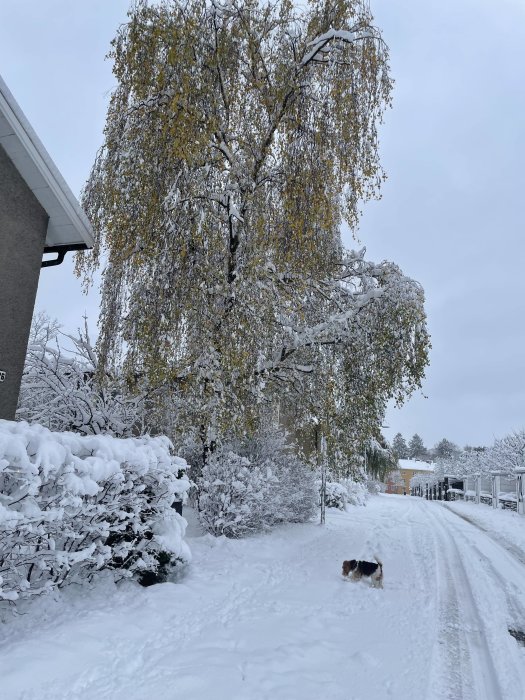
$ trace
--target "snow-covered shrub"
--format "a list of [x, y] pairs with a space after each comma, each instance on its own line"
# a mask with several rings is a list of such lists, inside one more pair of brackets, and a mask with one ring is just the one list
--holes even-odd
[[369, 494], [374, 495], [385, 492], [386, 488], [386, 483], [382, 482], [375, 478], [368, 478], [366, 482], [366, 487]]
[[[366, 504], [367, 494], [367, 487], [365, 481], [359, 481], [349, 478], [342, 479], [339, 481], [334, 481], [329, 478], [326, 482], [325, 503], [326, 507], [336, 508], [341, 510], [345, 510], [347, 505], [361, 506]], [[318, 478], [317, 482], [319, 497], [320, 501], [321, 484], [321, 480]]]
[[215, 452], [202, 471], [202, 477], [197, 480], [198, 506], [202, 523], [209, 532], [235, 537], [269, 528], [275, 524], [289, 522], [305, 522], [311, 519], [316, 512], [318, 496], [314, 472], [293, 454], [282, 433], [272, 431], [260, 435], [256, 438], [239, 443], [234, 443]]
[[184, 473], [186, 462], [170, 455], [171, 444], [166, 437], [117, 439], [109, 436], [83, 436], [73, 433], [53, 433], [42, 426], [0, 420], [0, 599], [14, 600], [46, 591], [73, 581], [80, 581], [103, 569], [119, 569], [119, 576], [162, 576], [163, 568], [170, 559], [186, 560], [191, 556], [184, 540], [185, 522], [172, 507], [174, 500], [180, 500], [190, 484]]
[[354, 506], [365, 506], [368, 495], [368, 491], [366, 481], [357, 481], [348, 479], [343, 482], [347, 493], [347, 503]]
[[250, 439], [245, 441], [236, 447], [236, 451], [249, 459], [252, 463], [269, 468], [278, 481], [277, 488], [272, 494], [271, 513], [272, 521], [276, 523], [285, 522], [307, 522], [314, 516], [318, 506], [318, 495], [315, 472], [310, 466], [297, 457], [294, 451], [294, 445], [285, 431], [273, 428], [266, 428]]
[[199, 496], [199, 517], [206, 530], [215, 535], [224, 535], [235, 538], [259, 531], [269, 526], [271, 519], [272, 491], [276, 490], [277, 480], [270, 469], [251, 464], [247, 458], [230, 451], [226, 453], [220, 451], [212, 456], [202, 471], [202, 475], [198, 482]]
[[84, 435], [97, 434], [107, 434], [117, 437], [128, 437], [146, 432], [146, 392], [130, 393], [120, 378], [105, 374], [104, 386], [100, 385], [97, 377], [98, 357], [90, 341], [87, 325], [75, 335], [61, 333], [58, 323], [49, 319], [45, 314], [38, 314], [33, 321], [21, 386], [17, 418], [30, 423], [36, 422], [54, 431], [73, 431]]
[[[337, 508], [341, 510], [345, 510], [348, 499], [348, 495], [346, 487], [342, 484], [337, 482], [327, 480], [325, 494], [325, 506], [333, 508]], [[321, 487], [321, 483], [318, 479], [319, 490]]]
[[294, 455], [284, 452], [276, 454], [273, 458], [267, 460], [263, 463], [270, 468], [278, 483], [273, 504], [273, 518], [275, 522], [292, 522], [299, 523], [308, 522], [316, 513], [318, 506], [318, 492], [316, 482], [315, 472]]

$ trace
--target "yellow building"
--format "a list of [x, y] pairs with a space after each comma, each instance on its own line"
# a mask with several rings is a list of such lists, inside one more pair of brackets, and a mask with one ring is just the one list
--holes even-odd
[[418, 474], [425, 474], [432, 475], [434, 471], [434, 465], [423, 461], [406, 459], [398, 459], [399, 469], [389, 474], [386, 480], [387, 489], [386, 490], [387, 493], [404, 494], [402, 493], [410, 494], [410, 481], [412, 477]]

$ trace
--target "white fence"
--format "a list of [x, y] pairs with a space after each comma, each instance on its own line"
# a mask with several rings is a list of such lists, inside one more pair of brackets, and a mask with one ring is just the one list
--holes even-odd
[[504, 472], [494, 472], [490, 474], [476, 475], [469, 475], [464, 477], [446, 476], [441, 481], [435, 477], [426, 481], [420, 476], [412, 481], [411, 493], [432, 500], [462, 500], [489, 505], [493, 507], [513, 510], [521, 514], [525, 514], [525, 470], [518, 470], [513, 474], [508, 474]]

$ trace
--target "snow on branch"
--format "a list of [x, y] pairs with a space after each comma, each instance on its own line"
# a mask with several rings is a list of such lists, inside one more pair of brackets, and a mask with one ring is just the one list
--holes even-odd
[[[382, 311], [413, 308], [423, 314], [423, 292], [418, 283], [403, 275], [397, 267], [390, 263], [375, 264], [364, 260], [364, 250], [349, 252], [336, 275], [320, 284], [314, 281], [310, 286], [311, 298], [321, 297], [324, 301], [325, 317], [316, 323], [306, 324], [296, 315], [288, 317], [280, 316], [278, 321], [283, 330], [282, 343], [266, 361], [259, 363], [260, 372], [274, 373], [283, 379], [283, 371], [293, 375], [304, 366], [314, 369], [313, 362], [303, 363], [299, 361], [290, 364], [290, 358], [300, 352], [322, 346], [346, 346], [369, 330], [371, 334], [379, 312], [372, 313], [372, 308], [380, 303]], [[408, 339], [414, 329], [403, 329], [400, 325], [397, 331], [399, 337], [405, 334]], [[274, 276], [275, 282], [279, 284], [284, 282], [280, 276]], [[395, 316], [388, 320], [394, 325], [400, 320]], [[267, 274], [273, 278], [272, 268], [267, 267]], [[291, 283], [286, 279], [285, 284]], [[393, 325], [392, 332], [396, 332]]]
[[[75, 335], [61, 333], [57, 325], [44, 316], [37, 316], [33, 325], [23, 375], [17, 416], [21, 419], [42, 424], [54, 430], [72, 430], [85, 435], [105, 433], [118, 437], [127, 437], [138, 432], [144, 432], [145, 396], [143, 392], [131, 394], [117, 378], [107, 376], [104, 386], [100, 386], [97, 378], [98, 360], [90, 339], [86, 324], [84, 330]], [[66, 353], [63, 345], [66, 338], [72, 345]]]
[[300, 62], [301, 68], [312, 62], [324, 63], [328, 62], [330, 53], [329, 44], [333, 42], [337, 43], [350, 44], [368, 39], [375, 39], [380, 38], [378, 31], [371, 27], [364, 29], [351, 31], [331, 29], [315, 38], [306, 45], [309, 49]]

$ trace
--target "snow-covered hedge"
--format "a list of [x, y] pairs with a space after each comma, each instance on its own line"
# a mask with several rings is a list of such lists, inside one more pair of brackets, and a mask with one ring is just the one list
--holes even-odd
[[289, 522], [306, 522], [314, 515], [316, 507], [316, 495], [315, 476], [312, 470], [291, 454], [279, 453], [270, 458], [261, 453], [251, 455], [251, 459], [231, 451], [220, 450], [207, 462], [197, 483], [199, 516], [205, 529], [215, 535], [224, 535], [235, 538], [266, 529], [278, 523]]
[[148, 437], [119, 439], [108, 436], [83, 436], [73, 433], [54, 433], [41, 426], [0, 420], [0, 599], [14, 600], [43, 592], [57, 586], [87, 578], [100, 569], [119, 569], [119, 575], [159, 576], [170, 559], [189, 560], [190, 552], [184, 540], [185, 522], [172, 507], [174, 500], [180, 500], [190, 485], [185, 473], [186, 462], [170, 454], [171, 444], [166, 437]]

